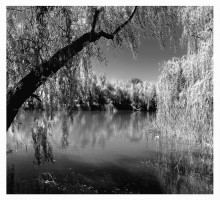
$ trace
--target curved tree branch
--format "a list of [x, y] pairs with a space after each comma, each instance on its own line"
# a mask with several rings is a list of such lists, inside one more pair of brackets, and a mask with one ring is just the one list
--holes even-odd
[[[114, 32], [110, 34], [103, 31], [101, 31], [98, 33], [96, 33], [97, 36], [97, 34], [99, 35], [106, 38], [107, 39], [111, 39], [113, 40], [115, 35], [121, 30], [130, 22], [134, 15], [137, 9], [137, 6], [135, 6], [134, 10], [129, 18], [122, 24], [117, 28], [116, 28]], [[98, 17], [98, 16], [101, 11], [101, 9], [96, 9], [95, 12], [92, 26], [91, 35], [92, 37], [90, 38], [94, 37], [95, 32], [93, 31], [95, 31], [95, 27]]]
[[98, 37], [103, 37], [107, 39], [112, 39], [113, 40], [114, 39], [114, 35], [113, 34], [109, 34], [103, 31], [98, 32], [100, 33], [96, 33]]
[[129, 18], [121, 25], [111, 34], [115, 35], [116, 34], [130, 22], [134, 15], [137, 9], [137, 6], [135, 6], [135, 8], [133, 12]]
[[92, 38], [95, 30], [96, 23], [98, 18], [98, 16], [101, 11], [101, 9], [95, 9], [94, 19], [93, 20], [91, 32], [92, 36]]
[[32, 97], [36, 99], [40, 102], [42, 102], [39, 96], [33, 93], [31, 96]]

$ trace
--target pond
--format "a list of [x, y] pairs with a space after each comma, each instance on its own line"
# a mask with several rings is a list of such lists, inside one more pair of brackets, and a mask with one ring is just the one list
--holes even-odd
[[64, 111], [50, 113], [37, 111], [20, 111], [15, 121], [10, 128], [7, 134], [7, 193], [18, 193], [22, 194], [29, 193], [33, 194], [44, 193], [67, 194], [150, 194], [156, 194], [167, 193], [162, 183], [160, 173], [158, 173], [158, 138], [157, 133], [146, 134], [145, 130], [155, 119], [155, 113], [122, 111], [115, 112], [93, 111], [84, 111], [68, 113]]

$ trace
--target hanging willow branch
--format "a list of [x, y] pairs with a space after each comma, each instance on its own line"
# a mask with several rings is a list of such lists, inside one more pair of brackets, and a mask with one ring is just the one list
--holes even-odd
[[[134, 15], [137, 8], [136, 6], [130, 17], [122, 24], [117, 28], [116, 28], [114, 32], [110, 34], [103, 31], [95, 32], [95, 27], [97, 23], [98, 17], [101, 10], [96, 10], [95, 12], [91, 31], [84, 34], [80, 37], [72, 42], [70, 44], [59, 50], [47, 61], [43, 62], [37, 66], [28, 74], [16, 84], [13, 88], [8, 91], [7, 96], [7, 129], [9, 128], [17, 113], [19, 109], [22, 105], [35, 91], [39, 86], [46, 82], [47, 79], [54, 74], [61, 68], [66, 65], [66, 63], [76, 55], [86, 46], [90, 43], [98, 40], [102, 37], [113, 40], [115, 35], [121, 30], [130, 22]], [[43, 15], [40, 15], [38, 19], [43, 20]]]

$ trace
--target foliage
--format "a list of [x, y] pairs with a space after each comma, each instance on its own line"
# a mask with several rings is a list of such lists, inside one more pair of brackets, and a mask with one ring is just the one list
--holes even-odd
[[[184, 26], [182, 37], [182, 41], [187, 40], [188, 48], [188, 54], [180, 58], [175, 58], [165, 63], [162, 67], [162, 71], [157, 84], [157, 128], [161, 130], [161, 136], [169, 142], [164, 146], [160, 146], [169, 155], [177, 151], [182, 151], [181, 155], [173, 154], [176, 160], [173, 164], [174, 170], [179, 172], [177, 169], [181, 167], [184, 175], [188, 175], [194, 177], [194, 173], [209, 177], [213, 177], [213, 30], [213, 12], [212, 7], [186, 7], [179, 13], [180, 21]], [[201, 169], [206, 171], [201, 171]]]
[[[189, 51], [188, 55], [184, 56], [181, 58], [174, 58], [170, 61], [167, 62], [162, 66], [163, 70], [157, 85], [158, 93], [158, 119], [162, 121], [169, 120], [175, 123], [183, 118], [187, 121], [187, 127], [194, 132], [196, 131], [196, 135], [205, 135], [208, 137], [212, 137], [213, 117], [213, 85], [212, 81], [213, 77], [213, 49], [212, 51], [213, 43], [212, 32], [207, 28], [206, 24], [211, 25], [212, 18], [209, 19], [203, 27], [201, 31], [201, 21], [199, 17], [197, 22], [191, 12], [199, 13], [201, 16], [204, 10], [201, 10], [198, 6], [197, 10], [190, 11], [187, 7], [183, 18], [188, 11], [190, 16], [191, 14], [193, 23], [200, 28], [194, 30], [198, 36], [203, 33], [207, 37], [198, 39], [198, 51], [192, 53]], [[208, 8], [208, 14], [212, 11]], [[205, 142], [211, 142], [206, 138]]]
[[[103, 75], [99, 77], [95, 75], [92, 69], [89, 70], [87, 77], [84, 68], [79, 67], [81, 71], [75, 71], [75, 81], [73, 83], [70, 77], [72, 73], [74, 75], [71, 71], [65, 75], [70, 78], [68, 78], [59, 75], [64, 71], [61, 69], [54, 78], [49, 80], [36, 91], [42, 101], [42, 109], [49, 108], [53, 110], [61, 109], [65, 109], [67, 108], [73, 110], [83, 109], [86, 110], [107, 110], [106, 106], [112, 102], [114, 106], [118, 105], [125, 106], [122, 108], [132, 110], [131, 104], [137, 107], [141, 107], [142, 110], [156, 110], [156, 89], [155, 85], [146, 81], [135, 84], [131, 83], [134, 79], [127, 81], [123, 81], [111, 82]], [[31, 109], [31, 106], [35, 108], [39, 108], [38, 101], [30, 99], [29, 101], [24, 104], [25, 108]], [[33, 100], [31, 105], [30, 100]]]
[[[85, 33], [91, 30], [91, 26], [97, 31], [103, 31], [107, 33], [116, 33], [114, 40], [101, 39], [100, 41], [93, 43], [88, 43], [74, 58], [70, 59], [66, 65], [57, 74], [53, 75], [54, 81], [49, 81], [37, 91], [41, 94], [43, 90], [55, 90], [58, 88], [52, 88], [59, 81], [59, 88], [62, 93], [74, 93], [77, 88], [77, 75], [84, 70], [85, 80], [88, 75], [91, 68], [91, 63], [92, 59], [96, 58], [101, 62], [106, 60], [100, 47], [103, 45], [110, 45], [114, 48], [118, 47], [122, 49], [125, 46], [129, 47], [133, 53], [134, 57], [137, 55], [141, 35], [152, 38], [158, 39], [163, 48], [166, 42], [166, 38], [170, 35], [172, 41], [176, 40], [174, 36], [176, 27], [174, 26], [177, 21], [177, 9], [174, 7], [137, 7], [134, 11], [134, 7], [97, 7], [91, 6], [85, 7], [53, 7], [49, 6], [43, 7], [24, 7], [7, 7], [7, 85], [8, 89], [12, 88], [23, 78], [34, 69], [39, 68], [41, 64], [49, 60], [57, 51], [71, 43]], [[87, 82], [83, 82], [81, 90], [83, 96], [87, 96]], [[123, 27], [120, 26], [131, 16], [132, 12], [135, 14], [132, 20]], [[69, 82], [68, 87], [66, 87], [66, 82]], [[95, 18], [98, 11], [98, 19]], [[55, 99], [50, 99], [52, 103]], [[94, 21], [96, 26], [93, 27]], [[68, 105], [68, 102], [63, 103]]]

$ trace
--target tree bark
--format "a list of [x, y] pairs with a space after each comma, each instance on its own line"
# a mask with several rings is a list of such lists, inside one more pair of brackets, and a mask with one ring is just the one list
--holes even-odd
[[48, 77], [54, 74], [61, 68], [66, 65], [67, 62], [81, 51], [84, 47], [90, 43], [98, 40], [102, 37], [113, 40], [115, 35], [130, 21], [133, 16], [135, 12], [137, 7], [136, 6], [131, 16], [120, 26], [111, 34], [107, 33], [103, 31], [98, 32], [94, 32], [96, 22], [98, 16], [98, 12], [96, 12], [93, 23], [91, 31], [86, 33], [71, 43], [54, 54], [50, 59], [34, 69], [27, 75], [22, 79], [11, 89], [7, 93], [7, 129], [8, 129], [16, 116], [19, 109], [22, 105], [35, 91], [38, 87], [46, 81]]

